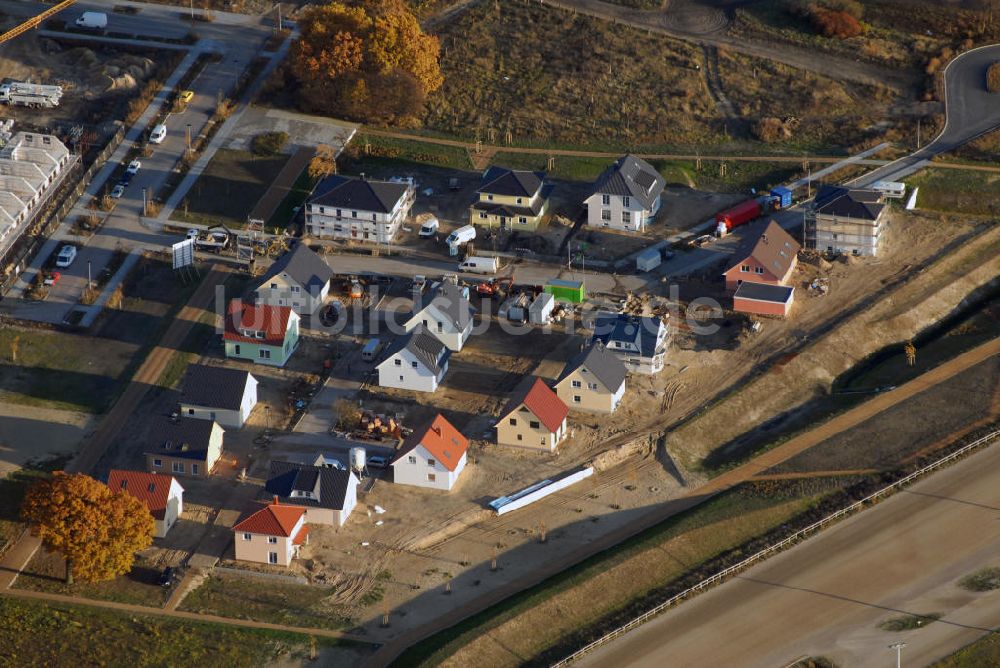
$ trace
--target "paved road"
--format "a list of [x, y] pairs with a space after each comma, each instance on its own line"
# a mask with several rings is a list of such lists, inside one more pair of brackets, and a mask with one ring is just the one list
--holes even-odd
[[[367, 666], [387, 666], [409, 646], [458, 623], [521, 591], [525, 590], [583, 560], [615, 545], [669, 518], [696, 506], [717, 494], [751, 478], [757, 473], [770, 468], [845, 430], [849, 429], [879, 413], [995, 355], [1000, 354], [1000, 339], [994, 339], [947, 362], [889, 392], [880, 395], [840, 415], [814, 430], [798, 436], [734, 469], [723, 474], [696, 488], [688, 490], [686, 495], [659, 505], [629, 524], [606, 534], [586, 545], [564, 553], [560, 557], [500, 588], [485, 592], [482, 596], [406, 632], [386, 643], [373, 657]], [[743, 662], [679, 661], [672, 660], [659, 664], [673, 666], [701, 665], [712, 666], [742, 666]], [[722, 636], [724, 627], [708, 623], [715, 643]], [[600, 665], [616, 665], [613, 661]]]
[[[825, 656], [841, 666], [891, 666], [894, 658], [887, 646], [898, 639], [905, 640], [904, 665], [925, 666], [986, 634], [1000, 619], [1000, 594], [973, 594], [956, 587], [956, 580], [987, 565], [995, 566], [1000, 547], [997, 519], [1000, 508], [1000, 447], [994, 445], [753, 569], [743, 575], [668, 612], [580, 661], [581, 666], [630, 666], [697, 665], [775, 668], [802, 656]], [[876, 625], [887, 618], [906, 613], [925, 614], [931, 612], [944, 613], [943, 619], [920, 630], [900, 634], [881, 631]]]
[[990, 93], [986, 88], [986, 73], [989, 65], [1000, 60], [1000, 44], [971, 50], [958, 57], [949, 64], [945, 72], [946, 96], [946, 125], [938, 137], [921, 149], [908, 156], [879, 168], [852, 181], [856, 185], [869, 185], [879, 180], [897, 181], [916, 172], [935, 156], [952, 151], [976, 137], [1000, 126], [1000, 94]]

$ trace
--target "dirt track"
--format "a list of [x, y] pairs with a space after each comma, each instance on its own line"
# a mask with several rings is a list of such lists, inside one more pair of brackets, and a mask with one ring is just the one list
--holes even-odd
[[672, 516], [689, 509], [722, 492], [829, 438], [834, 434], [861, 423], [882, 411], [911, 397], [1000, 352], [1000, 339], [994, 339], [945, 363], [921, 376], [839, 416], [810, 432], [803, 434], [716, 478], [690, 491], [683, 497], [663, 504], [629, 524], [581, 547], [567, 552], [557, 561], [549, 562], [542, 568], [511, 582], [505, 587], [491, 591], [485, 595], [449, 612], [422, 626], [405, 633], [383, 646], [367, 664], [377, 666], [387, 665], [407, 647], [539, 582]]

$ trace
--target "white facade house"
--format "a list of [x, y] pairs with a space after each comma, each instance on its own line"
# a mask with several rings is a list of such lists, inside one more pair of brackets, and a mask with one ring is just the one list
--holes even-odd
[[585, 201], [588, 212], [587, 223], [589, 227], [607, 228], [640, 233], [654, 220], [660, 208], [665, 179], [648, 162], [627, 154], [603, 172], [595, 183], [593, 192]]
[[423, 392], [435, 392], [447, 372], [451, 352], [446, 346], [420, 326], [407, 335], [398, 338], [386, 351], [384, 359], [377, 364], [379, 386]]
[[885, 204], [885, 193], [872, 189], [849, 188], [840, 186], [826, 185], [821, 188], [805, 216], [804, 227], [805, 247], [823, 252], [848, 254], [856, 256], [876, 257], [884, 237], [888, 209]]
[[625, 364], [627, 370], [634, 373], [655, 374], [663, 369], [668, 338], [668, 330], [663, 320], [657, 317], [622, 314], [599, 314], [596, 320], [593, 340], [602, 342], [608, 351], [619, 357]]
[[453, 489], [466, 465], [467, 460], [468, 440], [439, 413], [427, 428], [412, 433], [404, 442], [402, 447], [394, 458], [392, 464], [394, 483], [447, 491]]
[[183, 512], [183, 488], [177, 480], [171, 476], [136, 471], [112, 470], [109, 475], [108, 485], [111, 490], [126, 493], [138, 499], [147, 507], [154, 519], [154, 538], [164, 538]]
[[271, 462], [264, 494], [266, 498], [279, 499], [282, 506], [293, 506], [305, 509], [305, 521], [310, 524], [321, 524], [339, 527], [344, 525], [356, 506], [359, 480], [352, 471], [329, 467], [324, 467], [276, 460]]
[[289, 306], [300, 316], [314, 314], [327, 300], [334, 272], [322, 258], [304, 244], [299, 243], [293, 250], [286, 253], [275, 262], [258, 282], [254, 292], [254, 303], [272, 306]]
[[334, 175], [326, 178], [319, 184], [305, 206], [305, 221], [306, 233], [316, 237], [360, 241], [383, 244], [390, 243], [409, 214], [415, 200], [415, 189], [412, 183], [387, 181], [379, 181]]
[[450, 350], [456, 352], [461, 350], [471, 334], [473, 329], [475, 309], [470, 306], [467, 294], [463, 289], [450, 283], [439, 283], [422, 303], [416, 305], [414, 314], [404, 324], [405, 331], [410, 332], [420, 326], [437, 339]]
[[248, 372], [236, 369], [198, 364], [190, 364], [182, 382], [182, 392], [179, 411], [182, 416], [195, 419], [216, 421], [223, 427], [237, 429], [241, 428], [257, 403], [257, 379]]

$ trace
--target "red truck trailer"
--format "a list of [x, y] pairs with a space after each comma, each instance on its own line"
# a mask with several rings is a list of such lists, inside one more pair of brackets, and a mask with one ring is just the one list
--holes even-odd
[[724, 236], [734, 228], [747, 223], [757, 218], [763, 213], [763, 209], [762, 205], [758, 199], [752, 199], [743, 202], [731, 208], [721, 212], [716, 215], [716, 236]]

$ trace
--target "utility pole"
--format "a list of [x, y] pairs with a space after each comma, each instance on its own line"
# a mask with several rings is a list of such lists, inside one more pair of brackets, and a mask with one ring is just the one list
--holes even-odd
[[145, 216], [147, 215], [147, 192], [146, 188], [142, 188], [142, 195], [143, 199], [142, 204], [142, 215]]
[[88, 289], [89, 291], [92, 287], [91, 262], [91, 261], [92, 260], [88, 260], [87, 264], [88, 272]]
[[921, 145], [921, 118], [918, 117], [917, 122], [917, 149], [920, 149]]
[[906, 642], [898, 641], [889, 646], [890, 649], [896, 649], [896, 664], [897, 668], [901, 668], [901, 650], [906, 646]]
[[191, 21], [194, 21], [194, 11], [193, 0], [190, 0], [190, 17]]
[[191, 140], [191, 126], [190, 122], [186, 126], [186, 146], [188, 151], [190, 151], [192, 147]]

